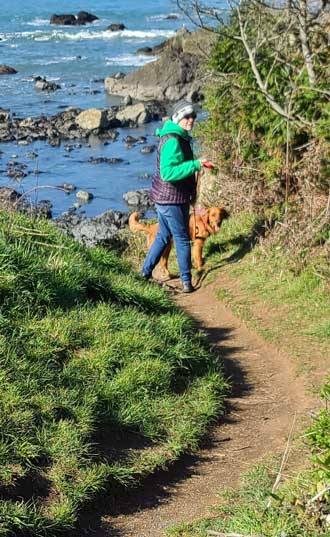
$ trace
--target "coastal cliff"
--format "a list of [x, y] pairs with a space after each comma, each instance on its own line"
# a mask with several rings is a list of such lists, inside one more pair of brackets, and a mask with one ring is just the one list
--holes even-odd
[[204, 66], [215, 40], [215, 34], [202, 30], [191, 32], [182, 27], [177, 33], [175, 37], [167, 41], [160, 51], [160, 56], [154, 61], [122, 77], [111, 76], [105, 79], [105, 88], [111, 94], [125, 97], [129, 96], [134, 99], [146, 101], [155, 99], [159, 100], [174, 101], [185, 97], [196, 102], [203, 99], [204, 76], [203, 77]]

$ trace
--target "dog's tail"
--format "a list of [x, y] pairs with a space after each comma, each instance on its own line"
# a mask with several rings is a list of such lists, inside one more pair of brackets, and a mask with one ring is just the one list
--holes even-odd
[[134, 232], [143, 231], [143, 232], [148, 234], [150, 233], [149, 226], [141, 223], [140, 221], [139, 223], [139, 212], [135, 211], [130, 215], [129, 220], [129, 226], [130, 230]]

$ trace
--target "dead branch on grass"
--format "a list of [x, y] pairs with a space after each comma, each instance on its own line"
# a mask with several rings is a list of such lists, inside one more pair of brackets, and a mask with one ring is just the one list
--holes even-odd
[[[280, 468], [273, 486], [272, 489], [272, 494], [274, 494], [278, 487], [282, 477], [283, 471], [287, 462], [291, 448], [291, 441], [296, 422], [296, 418], [297, 416], [295, 412], [293, 419], [291, 427], [287, 441], [285, 450], [283, 454], [280, 466]], [[269, 498], [268, 503], [267, 501], [266, 509], [268, 509], [269, 508], [271, 504], [272, 498]]]

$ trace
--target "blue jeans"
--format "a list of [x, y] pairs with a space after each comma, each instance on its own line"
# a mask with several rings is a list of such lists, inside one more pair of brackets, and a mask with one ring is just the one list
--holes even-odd
[[179, 267], [181, 281], [187, 283], [191, 283], [191, 252], [189, 230], [189, 204], [156, 204], [159, 225], [156, 237], [148, 253], [142, 268], [142, 274], [147, 276], [151, 275], [152, 271], [159, 261], [162, 254], [165, 248], [173, 237], [176, 250], [176, 254]]

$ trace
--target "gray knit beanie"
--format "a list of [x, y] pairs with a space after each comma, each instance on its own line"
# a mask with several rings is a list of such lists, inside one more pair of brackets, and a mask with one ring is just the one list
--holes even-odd
[[184, 100], [180, 100], [173, 108], [172, 117], [172, 121], [177, 124], [178, 123], [186, 116], [191, 114], [195, 114], [195, 111], [193, 105], [189, 102]]

